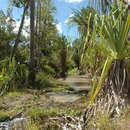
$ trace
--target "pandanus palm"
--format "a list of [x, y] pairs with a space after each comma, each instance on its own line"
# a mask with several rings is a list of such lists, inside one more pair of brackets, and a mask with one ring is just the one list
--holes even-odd
[[71, 18], [70, 16], [69, 23], [71, 23], [76, 24], [78, 28], [79, 34], [80, 32], [82, 39], [85, 35], [86, 36], [88, 30], [86, 28], [88, 25], [91, 31], [93, 30], [93, 22], [94, 16], [96, 12], [94, 9], [95, 8], [87, 7], [85, 8], [80, 9], [82, 10], [76, 10], [72, 13], [74, 14]]
[[86, 71], [87, 70], [83, 68], [86, 68], [86, 63], [84, 63], [84, 56], [88, 49], [88, 48], [92, 48], [90, 47], [92, 46], [90, 40], [91, 42], [91, 37], [93, 30], [94, 21], [94, 17], [96, 13], [95, 9], [90, 7], [85, 7], [87, 8], [82, 8], [82, 9], [78, 11], [79, 10], [74, 11], [74, 15], [69, 19], [69, 22], [76, 25], [78, 28], [79, 33], [80, 35], [80, 39], [79, 37], [80, 42], [78, 42], [78, 43], [80, 47], [80, 53], [79, 57], [80, 61], [79, 60], [80, 64], [81, 68], [80, 66], [81, 71], [84, 70]]
[[[96, 16], [95, 19], [95, 25], [93, 34], [93, 39], [96, 43], [97, 40], [99, 42], [96, 44], [100, 44], [103, 45], [106, 53], [106, 61], [102, 70], [101, 76], [93, 94], [92, 94], [90, 107], [87, 108], [84, 118], [84, 121], [87, 123], [93, 117], [95, 112], [99, 111], [103, 113], [104, 112], [111, 116], [119, 114], [121, 114], [122, 110], [126, 108], [128, 106], [130, 97], [130, 82], [129, 71], [127, 65], [125, 61], [130, 55], [130, 45], [127, 40], [128, 39], [128, 35], [130, 28], [130, 15], [128, 15], [128, 10], [126, 9], [121, 5], [121, 7], [116, 8], [114, 7], [111, 11], [109, 15], [110, 16]], [[97, 22], [98, 19], [98, 24]]]

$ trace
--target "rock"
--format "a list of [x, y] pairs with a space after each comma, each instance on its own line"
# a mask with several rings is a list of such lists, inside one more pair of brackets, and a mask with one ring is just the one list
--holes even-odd
[[16, 118], [13, 120], [9, 121], [0, 123], [0, 130], [25, 130], [26, 128], [27, 119], [25, 118]]
[[26, 124], [26, 119], [24, 118], [18, 118], [17, 120], [17, 118], [13, 120], [12, 123], [13, 130], [25, 130]]

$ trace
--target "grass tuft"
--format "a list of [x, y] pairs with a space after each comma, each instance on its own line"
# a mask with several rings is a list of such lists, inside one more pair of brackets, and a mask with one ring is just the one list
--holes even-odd
[[37, 124], [31, 121], [28, 121], [26, 127], [26, 129], [24, 130], [40, 130], [40, 129], [39, 126], [38, 128], [39, 124]]
[[28, 116], [32, 118], [30, 119], [37, 120], [43, 120], [47, 118], [48, 117], [56, 116], [60, 114], [61, 113], [59, 109], [54, 109], [56, 108], [52, 109], [45, 109], [38, 107], [35, 106], [35, 107], [30, 108], [27, 113]]
[[8, 120], [10, 117], [10, 113], [3, 110], [0, 110], [0, 122], [2, 122]]
[[14, 91], [16, 92], [10, 92], [5, 96], [10, 97], [18, 97], [22, 95], [24, 93], [20, 92]]

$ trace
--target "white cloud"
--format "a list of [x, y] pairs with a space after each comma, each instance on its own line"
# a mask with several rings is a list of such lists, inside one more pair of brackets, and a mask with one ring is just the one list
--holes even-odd
[[[27, 37], [29, 36], [30, 28], [30, 18], [26, 17], [25, 16], [24, 25], [22, 31], [22, 36], [23, 34], [26, 38]], [[21, 21], [22, 20], [18, 21], [15, 20], [14, 24], [13, 22], [14, 30], [13, 29], [14, 33], [18, 33], [18, 32], [20, 25]]]
[[70, 13], [70, 16], [66, 19], [64, 23], [67, 24], [69, 23], [70, 18], [74, 16], [73, 12], [71, 15]]
[[[22, 31], [22, 35], [26, 36], [24, 37], [29, 37], [30, 33], [30, 18], [29, 17], [25, 17], [24, 25]], [[14, 30], [13, 29], [14, 33], [16, 33], [17, 35], [18, 32], [21, 21], [22, 20], [18, 21], [15, 20], [13, 24]], [[56, 27], [59, 33], [62, 33], [63, 32], [61, 23], [57, 23], [59, 24], [56, 24]]]
[[85, 0], [64, 0], [65, 2], [72, 3], [79, 3]]
[[67, 24], [69, 23], [69, 19], [66, 19], [64, 23]]
[[62, 27], [61, 23], [57, 24], [56, 23], [56, 27], [59, 33], [63, 33], [62, 28]]

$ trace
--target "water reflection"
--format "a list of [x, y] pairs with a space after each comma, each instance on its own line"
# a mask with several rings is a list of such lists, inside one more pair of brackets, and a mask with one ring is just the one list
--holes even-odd
[[75, 86], [81, 87], [84, 86], [82, 87], [86, 86], [86, 87], [90, 86], [90, 83], [86, 82], [67, 82], [68, 85], [72, 86], [76, 87]]

